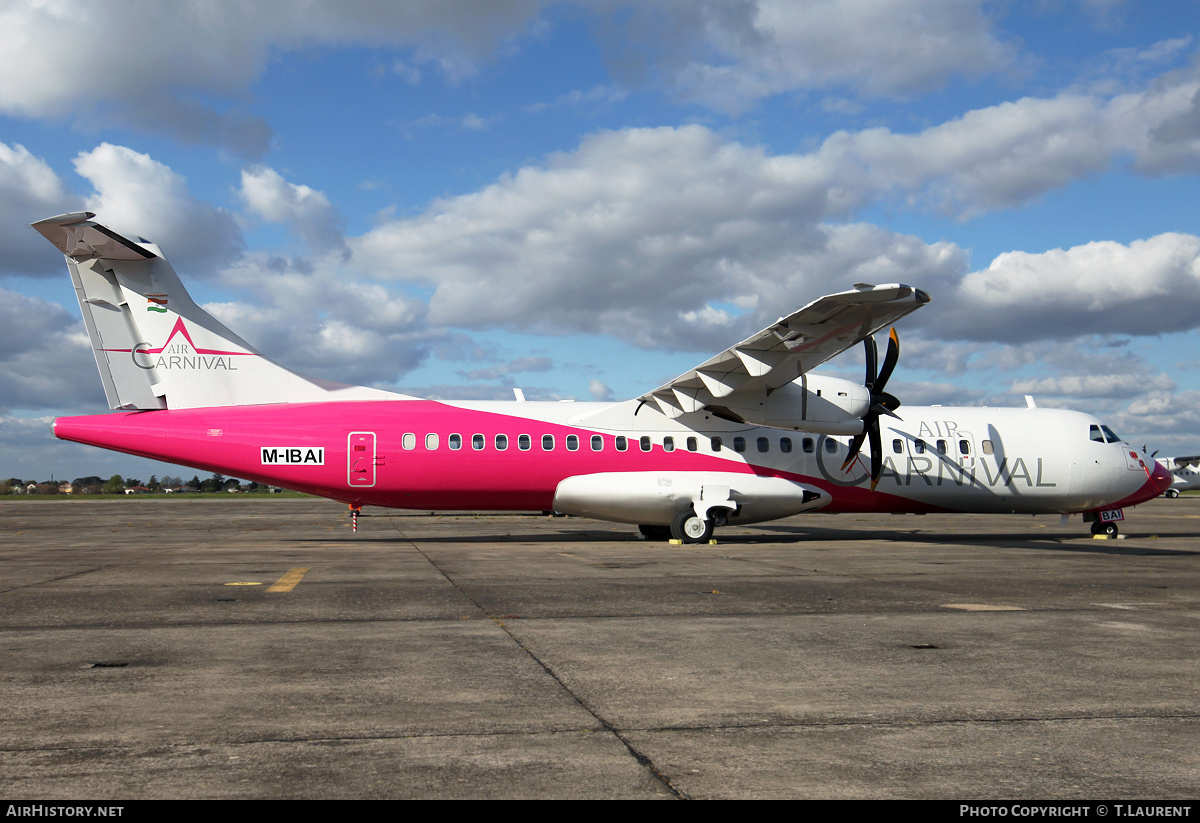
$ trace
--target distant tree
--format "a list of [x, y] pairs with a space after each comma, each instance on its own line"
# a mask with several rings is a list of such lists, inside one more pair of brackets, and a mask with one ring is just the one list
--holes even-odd
[[160, 483], [163, 488], [168, 488], [172, 489], [180, 487], [184, 485], [182, 478], [166, 475], [161, 478]]
[[115, 474], [104, 484], [104, 492], [108, 494], [122, 494], [125, 487], [125, 482], [120, 474]]
[[200, 485], [200, 490], [209, 493], [221, 491], [227, 478], [218, 473], [214, 473], [211, 478], [204, 480]]
[[202, 484], [197, 474], [191, 480], [186, 483], [186, 486], [200, 491]]
[[132, 488], [144, 485], [140, 479], [132, 478], [127, 478], [124, 482], [124, 488]]
[[147, 485], [152, 492], [161, 492], [163, 488], [156, 475], [151, 475]]

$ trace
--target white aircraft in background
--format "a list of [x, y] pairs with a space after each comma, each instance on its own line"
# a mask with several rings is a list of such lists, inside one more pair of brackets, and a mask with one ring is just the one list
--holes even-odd
[[1171, 474], [1172, 480], [1171, 486], [1164, 492], [1164, 496], [1171, 498], [1178, 498], [1182, 492], [1200, 488], [1200, 456], [1187, 456], [1185, 457], [1176, 457], [1156, 458], [1158, 464], [1162, 466]]
[[[1115, 534], [1124, 508], [1158, 496], [1170, 485], [1167, 469], [1141, 461], [1137, 452], [1091, 415], [1056, 408], [905, 407], [884, 389], [899, 359], [899, 341], [893, 328], [882, 364], [872, 334], [930, 302], [924, 291], [903, 285], [866, 286], [818, 299], [652, 391], [622, 403], [442, 402], [303, 377], [273, 362], [193, 302], [157, 245], [120, 236], [92, 220], [92, 213], [74, 213], [42, 220], [33, 226], [64, 253], [113, 414], [58, 418], [53, 431], [60, 438], [311, 493], [346, 502], [355, 514], [365, 505], [432, 510], [547, 510], [638, 525], [645, 535], [707, 542], [715, 527], [761, 522], [805, 512], [943, 512], [1082, 513], [1096, 533]], [[861, 342], [867, 347], [865, 384], [811, 373], [812, 369]]]

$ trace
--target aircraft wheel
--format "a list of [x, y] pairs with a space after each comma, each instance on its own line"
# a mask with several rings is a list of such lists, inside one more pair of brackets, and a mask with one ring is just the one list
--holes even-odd
[[653, 525], [638, 525], [639, 533], [649, 540], [668, 540], [671, 536], [671, 530], [669, 526]]
[[671, 535], [685, 543], [698, 543], [707, 542], [712, 536], [714, 527], [711, 520], [698, 517], [693, 509], [689, 508], [680, 512], [674, 519], [671, 526]]
[[1180, 496], [1180, 492], [1176, 489], [1170, 489], [1164, 493], [1166, 497], [1172, 499], [1178, 498]]
[[1091, 531], [1093, 535], [1107, 535], [1111, 537], [1115, 537], [1119, 531], [1117, 524], [1112, 522], [1105, 523], [1096, 520], [1091, 527]]

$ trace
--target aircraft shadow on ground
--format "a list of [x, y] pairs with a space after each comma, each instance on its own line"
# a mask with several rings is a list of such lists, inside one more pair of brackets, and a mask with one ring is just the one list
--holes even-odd
[[[869, 541], [884, 543], [901, 542], [942, 546], [964, 545], [978, 547], [1101, 554], [1120, 556], [1200, 556], [1200, 550], [1159, 548], [1128, 544], [1137, 536], [1124, 540], [1092, 540], [1088, 534], [1003, 534], [976, 532], [935, 533], [914, 529], [892, 530], [860, 530], [761, 525], [753, 527], [764, 533], [717, 535], [717, 546], [758, 544], [807, 546]], [[629, 531], [564, 528], [560, 530], [545, 529], [527, 530], [512, 529], [502, 534], [422, 534], [420, 529], [359, 534], [351, 536], [305, 538], [298, 543], [406, 543], [413, 541], [425, 545], [455, 544], [492, 545], [509, 543], [548, 544], [626, 543], [641, 546], [668, 546], [664, 541], [642, 539], [631, 526]], [[1200, 533], [1173, 533], [1163, 539], [1171, 542], [1200, 540]], [[707, 548], [706, 543], [678, 548]]]

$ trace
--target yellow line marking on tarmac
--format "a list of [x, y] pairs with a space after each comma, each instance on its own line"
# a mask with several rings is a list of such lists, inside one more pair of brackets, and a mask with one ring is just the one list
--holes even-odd
[[285, 574], [265, 591], [272, 592], [289, 592], [295, 588], [309, 570], [308, 568], [293, 568]]
[[231, 582], [223, 585], [230, 586], [255, 586], [262, 585], [262, 583], [258, 582]]
[[943, 604], [944, 609], [945, 608], [973, 611], [1024, 611], [1025, 609], [1020, 607], [982, 604]]

